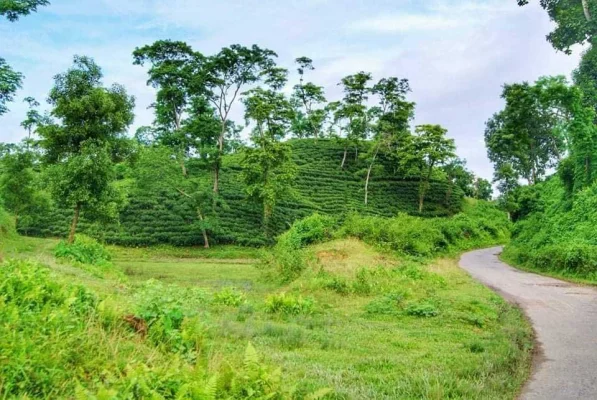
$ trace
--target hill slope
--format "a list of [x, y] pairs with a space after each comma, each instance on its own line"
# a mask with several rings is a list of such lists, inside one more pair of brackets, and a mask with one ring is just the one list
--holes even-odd
[[[393, 216], [400, 212], [417, 213], [418, 181], [394, 178], [387, 171], [392, 171], [392, 164], [381, 159], [379, 171], [373, 174], [369, 194], [369, 206], [364, 205], [364, 184], [363, 171], [367, 166], [353, 153], [349, 158], [345, 169], [339, 168], [344, 146], [332, 140], [290, 140], [294, 159], [299, 169], [294, 187], [294, 196], [280, 203], [274, 212], [273, 221], [276, 234], [284, 231], [296, 220], [316, 212], [338, 216], [354, 211], [365, 214], [384, 216]], [[111, 243], [133, 246], [166, 243], [178, 245], [194, 245], [202, 243], [201, 233], [195, 222], [195, 212], [181, 197], [171, 193], [164, 193], [156, 198], [154, 193], [136, 191], [120, 214], [119, 223], [104, 227], [97, 227], [82, 220], [80, 230], [94, 236], [101, 236]], [[214, 229], [213, 237], [216, 242], [258, 245], [265, 241], [261, 227], [261, 207], [247, 200], [240, 177], [240, 155], [229, 155], [224, 160], [221, 176], [221, 194], [231, 209], [221, 213], [219, 226]], [[445, 182], [433, 182], [427, 196], [424, 216], [447, 216], [460, 211], [463, 193]], [[57, 207], [47, 214], [30, 218], [29, 223], [18, 226], [21, 233], [38, 236], [65, 236], [73, 212]]]

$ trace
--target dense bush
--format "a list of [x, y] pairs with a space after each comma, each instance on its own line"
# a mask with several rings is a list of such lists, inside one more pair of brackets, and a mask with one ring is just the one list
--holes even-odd
[[105, 247], [96, 240], [87, 236], [79, 234], [75, 236], [74, 242], [70, 244], [65, 241], [60, 242], [55, 249], [55, 256], [59, 258], [64, 258], [74, 262], [100, 266], [106, 265], [111, 259], [111, 255], [105, 248]]
[[505, 242], [508, 238], [510, 225], [506, 214], [500, 211], [493, 205], [487, 202], [470, 200], [465, 207], [463, 212], [451, 218], [439, 218], [427, 219], [401, 214], [393, 218], [370, 217], [352, 214], [346, 219], [341, 231], [343, 235], [356, 237], [368, 242], [400, 253], [404, 255], [428, 257], [444, 252], [465, 250], [475, 247]]
[[[287, 230], [295, 221], [317, 212], [323, 215], [342, 216], [352, 211], [370, 215], [390, 217], [400, 212], [417, 214], [419, 181], [394, 177], [391, 162], [380, 160], [379, 172], [373, 175], [369, 190], [369, 206], [364, 205], [364, 181], [359, 172], [367, 167], [360, 159], [349, 159], [345, 168], [341, 170], [340, 165], [344, 149], [342, 145], [332, 140], [318, 140], [303, 139], [289, 141], [292, 147], [294, 160], [299, 169], [293, 189], [296, 196], [282, 200], [276, 208], [271, 223], [274, 233], [279, 234]], [[134, 188], [127, 205], [120, 214], [119, 223], [103, 227], [86, 222], [84, 212], [79, 227], [80, 231], [92, 236], [104, 239], [108, 242], [128, 246], [144, 246], [162, 243], [182, 246], [203, 244], [200, 226], [196, 220], [196, 211], [190, 202], [178, 194], [169, 192], [160, 193]], [[228, 205], [230, 210], [220, 211], [217, 225], [212, 229], [213, 242], [258, 246], [268, 242], [263, 236], [261, 207], [246, 199], [242, 182], [238, 178], [240, 170], [239, 155], [229, 155], [224, 158], [221, 173], [221, 195]], [[57, 206], [46, 212], [29, 219], [23, 219], [19, 227], [20, 232], [37, 236], [66, 236], [73, 210]], [[452, 188], [445, 182], [432, 182], [426, 198], [426, 206], [423, 214], [427, 217], [452, 215], [460, 211], [463, 193], [458, 188]]]
[[262, 256], [262, 266], [265, 271], [274, 273], [276, 278], [284, 282], [290, 281], [298, 277], [307, 267], [309, 261], [313, 259], [312, 255], [309, 251], [304, 249], [308, 245], [322, 242], [331, 238], [335, 227], [335, 222], [334, 218], [317, 214], [313, 215], [301, 220], [295, 222], [289, 230], [278, 237], [276, 245], [269, 251], [265, 251]]
[[13, 237], [16, 233], [14, 223], [14, 218], [9, 215], [4, 209], [0, 207], [0, 239], [5, 238]]
[[525, 215], [514, 224], [512, 241], [504, 250], [504, 258], [515, 264], [544, 271], [553, 271], [581, 277], [593, 278], [597, 277], [597, 199], [597, 185], [593, 185], [570, 197], [570, 193], [557, 175], [532, 188], [534, 201]]

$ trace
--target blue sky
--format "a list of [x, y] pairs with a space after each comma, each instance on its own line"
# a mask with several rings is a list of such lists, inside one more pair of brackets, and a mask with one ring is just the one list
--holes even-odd
[[[0, 142], [16, 142], [26, 135], [19, 124], [27, 110], [22, 97], [33, 96], [43, 103], [52, 85], [52, 76], [69, 68], [74, 54], [93, 56], [104, 69], [106, 83], [121, 82], [137, 99], [136, 122], [130, 131], [152, 122], [152, 111], [147, 109], [154, 97], [153, 90], [145, 85], [147, 78], [144, 68], [132, 65], [131, 54], [135, 47], [167, 38], [186, 41], [207, 56], [232, 43], [257, 44], [277, 51], [281, 65], [292, 69], [292, 59], [301, 56], [311, 56], [317, 69], [311, 75], [312, 80], [326, 87], [329, 101], [337, 99], [340, 94], [336, 84], [343, 76], [363, 70], [372, 72], [377, 79], [388, 75], [409, 78], [413, 91], [410, 98], [417, 103], [416, 123], [436, 123], [445, 126], [456, 141], [459, 155], [467, 159], [469, 167], [480, 176], [491, 179], [492, 171], [483, 142], [484, 122], [503, 105], [499, 97], [503, 83], [537, 79], [541, 75], [569, 74], [578, 64], [579, 48], [572, 56], [556, 53], [544, 39], [552, 27], [545, 13], [536, 5], [519, 8], [514, 0], [269, 0], [205, 1], [196, 0], [52, 0], [52, 5], [16, 23], [0, 22], [0, 55], [27, 77], [11, 112], [0, 118]], [[242, 108], [238, 103], [233, 117], [242, 124]]]

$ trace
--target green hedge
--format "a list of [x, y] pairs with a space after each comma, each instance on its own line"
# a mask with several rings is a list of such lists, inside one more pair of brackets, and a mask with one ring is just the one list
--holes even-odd
[[[373, 176], [370, 184], [369, 205], [364, 206], [364, 184], [363, 171], [367, 166], [356, 158], [354, 152], [349, 155], [345, 169], [340, 168], [344, 147], [334, 140], [289, 140], [299, 170], [294, 186], [294, 196], [280, 202], [271, 220], [276, 234], [286, 231], [295, 221], [317, 212], [325, 215], [342, 216], [352, 212], [368, 215], [391, 217], [399, 213], [417, 214], [419, 184], [417, 180], [397, 179], [390, 172], [394, 167], [389, 161], [380, 160], [383, 173]], [[95, 237], [99, 237], [110, 243], [128, 246], [143, 246], [164, 243], [176, 245], [197, 245], [202, 243], [201, 231], [196, 224], [195, 212], [187, 202], [175, 193], [162, 193], [157, 199], [154, 194], [137, 190], [131, 197], [128, 205], [120, 214], [119, 223], [108, 226], [99, 226], [88, 223], [83, 216], [79, 231]], [[239, 154], [225, 157], [221, 174], [221, 194], [229, 206], [230, 210], [221, 212], [218, 225], [212, 234], [214, 243], [233, 243], [256, 246], [265, 243], [261, 225], [262, 208], [246, 199], [240, 177]], [[460, 212], [463, 194], [459, 189], [451, 189], [446, 182], [432, 182], [426, 201], [426, 206], [423, 215], [427, 217], [447, 216]], [[72, 211], [56, 208], [43, 215], [37, 215], [19, 226], [20, 233], [37, 236], [66, 236]]]

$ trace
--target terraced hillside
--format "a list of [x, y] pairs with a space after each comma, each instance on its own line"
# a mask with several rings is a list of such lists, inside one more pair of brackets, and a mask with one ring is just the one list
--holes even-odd
[[[393, 216], [400, 212], [417, 213], [418, 181], [391, 177], [393, 166], [387, 161], [381, 160], [372, 177], [369, 190], [369, 205], [364, 205], [364, 172], [367, 166], [357, 158], [365, 149], [353, 150], [349, 155], [345, 169], [340, 168], [344, 147], [335, 140], [290, 140], [295, 161], [299, 168], [292, 197], [281, 202], [274, 212], [273, 221], [276, 233], [284, 231], [296, 220], [316, 212], [341, 216], [351, 211], [382, 216]], [[164, 193], [157, 197], [153, 194], [135, 190], [126, 206], [120, 214], [119, 223], [102, 228], [85, 222], [84, 215], [80, 227], [81, 231], [96, 236], [101, 236], [111, 243], [132, 246], [166, 243], [177, 245], [194, 245], [202, 243], [201, 232], [195, 222], [195, 211], [181, 197], [174, 194]], [[216, 242], [249, 245], [263, 244], [265, 240], [261, 229], [261, 207], [246, 199], [240, 177], [240, 155], [230, 155], [225, 158], [221, 176], [221, 194], [230, 208], [220, 213], [219, 226], [213, 228], [213, 236]], [[65, 236], [72, 210], [63, 210], [58, 207], [43, 215], [39, 215], [24, 221], [18, 228], [21, 233], [37, 236]], [[428, 193], [424, 212], [424, 216], [446, 216], [460, 211], [463, 194], [456, 188], [452, 188], [445, 182], [433, 182]]]

